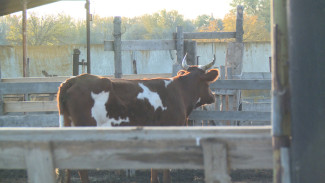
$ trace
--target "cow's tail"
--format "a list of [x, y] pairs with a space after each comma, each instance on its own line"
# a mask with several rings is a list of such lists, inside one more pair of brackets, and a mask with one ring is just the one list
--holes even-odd
[[[63, 124], [68, 124], [65, 121], [64, 114], [66, 113], [68, 113], [68, 111], [66, 107], [66, 103], [68, 95], [67, 94], [68, 89], [75, 83], [75, 78], [71, 78], [62, 83], [61, 84], [58, 91], [57, 96], [57, 102], [59, 113], [59, 122], [60, 127], [67, 126]], [[67, 115], [69, 114], [65, 114]]]

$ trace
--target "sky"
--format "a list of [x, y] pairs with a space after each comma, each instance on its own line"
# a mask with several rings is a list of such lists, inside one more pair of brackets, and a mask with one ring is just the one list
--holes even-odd
[[[205, 14], [214, 16], [214, 18], [223, 18], [226, 13], [228, 13], [231, 8], [229, 5], [232, 0], [202, 0], [196, 1], [188, 0], [186, 1], [176, 0], [119, 0], [115, 1], [107, 0], [90, 0], [91, 8], [91, 14], [95, 14], [104, 17], [118, 16], [127, 17], [131, 18], [137, 16], [141, 16], [145, 14], [152, 14], [161, 10], [165, 9], [168, 11], [173, 10], [177, 10], [179, 14], [184, 15], [184, 19], [195, 19], [199, 15]], [[35, 8], [27, 10], [30, 12], [35, 12], [40, 15], [64, 13], [72, 16], [77, 19], [85, 19], [85, 1], [81, 0], [65, 0], [63, 1], [57, 2]]]

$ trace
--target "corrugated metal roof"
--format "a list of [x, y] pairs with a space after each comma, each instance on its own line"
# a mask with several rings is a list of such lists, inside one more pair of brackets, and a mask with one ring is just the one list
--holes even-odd
[[[6, 15], [12, 13], [13, 13], [24, 10], [23, 9], [23, 0], [0, 0], [0, 16]], [[27, 4], [27, 9], [32, 8], [43, 5], [59, 1], [60, 0], [26, 0]]]

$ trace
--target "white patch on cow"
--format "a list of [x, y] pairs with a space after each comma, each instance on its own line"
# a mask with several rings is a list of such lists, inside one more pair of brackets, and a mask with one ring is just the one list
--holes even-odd
[[110, 127], [112, 123], [116, 125], [118, 125], [123, 122], [130, 122], [128, 117], [124, 119], [119, 117], [119, 119], [111, 118], [107, 115], [106, 107], [105, 105], [107, 102], [109, 98], [109, 92], [102, 91], [101, 93], [97, 94], [96, 94], [92, 92], [91, 95], [94, 101], [94, 104], [91, 110], [92, 117], [96, 120], [97, 126], [108, 126]]
[[165, 85], [166, 89], [171, 82], [172, 84], [173, 79], [168, 79], [170, 80], [164, 80]]
[[64, 116], [63, 115], [59, 115], [59, 127], [64, 127]]
[[145, 84], [139, 83], [139, 85], [143, 90], [143, 92], [138, 94], [137, 98], [142, 100], [147, 99], [152, 106], [153, 106], [156, 111], [157, 109], [157, 108], [161, 107], [162, 110], [167, 110], [167, 107], [164, 107], [161, 100], [160, 95], [159, 97], [158, 93], [150, 91], [149, 88], [144, 85]]
[[[101, 124], [100, 123], [100, 127], [111, 127], [113, 123], [114, 126], [115, 125], [119, 125], [123, 122], [128, 122], [126, 123], [130, 122], [128, 117], [124, 118], [126, 119], [122, 118], [119, 117], [117, 121], [115, 118], [108, 118], [110, 119], [105, 122]], [[97, 126], [99, 126], [98, 124]]]

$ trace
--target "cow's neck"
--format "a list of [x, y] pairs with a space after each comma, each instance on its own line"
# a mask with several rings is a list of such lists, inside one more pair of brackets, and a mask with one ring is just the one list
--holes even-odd
[[192, 84], [195, 83], [191, 77], [183, 76], [176, 79], [179, 80], [180, 91], [184, 93], [180, 96], [182, 96], [185, 107], [188, 115], [192, 112], [195, 107], [196, 104], [199, 99], [199, 97], [197, 89], [199, 87], [196, 87]]

